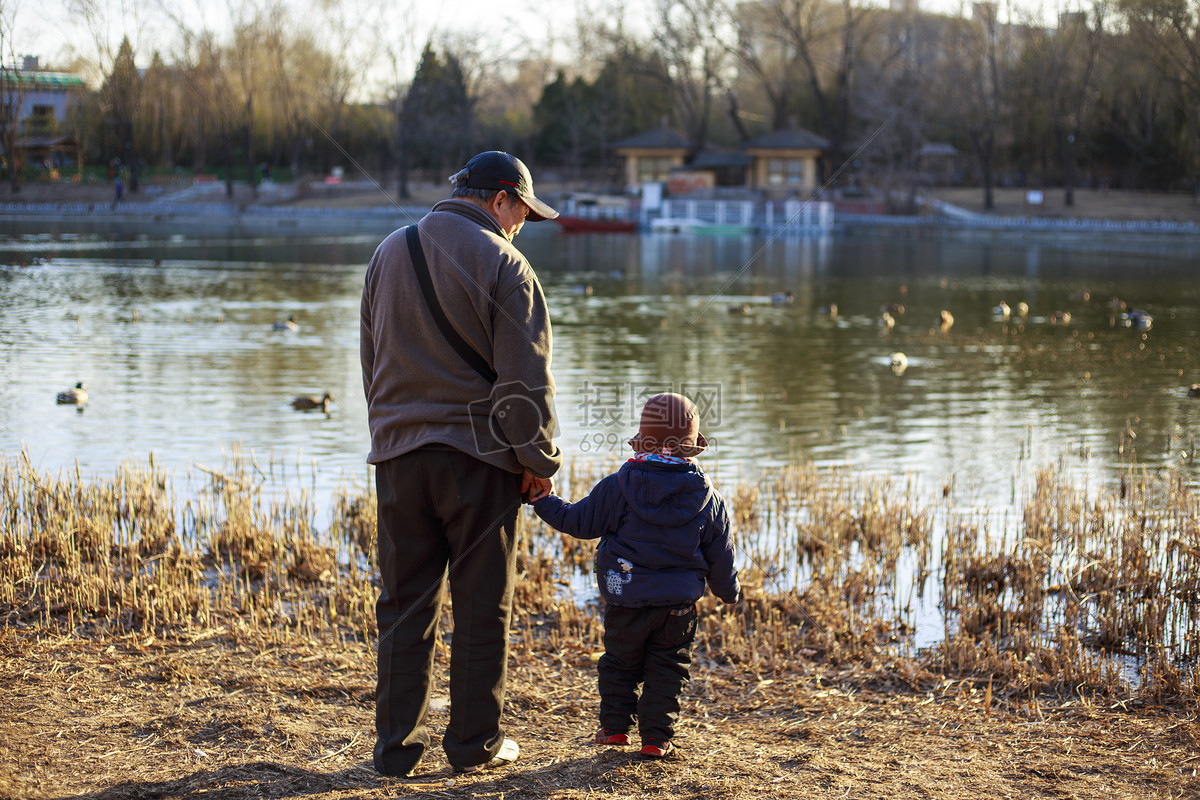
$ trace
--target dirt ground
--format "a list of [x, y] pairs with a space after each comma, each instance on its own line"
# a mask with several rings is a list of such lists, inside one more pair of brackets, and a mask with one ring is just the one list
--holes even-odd
[[[357, 798], [422, 797], [564, 798], [759, 798], [765, 790], [780, 800], [807, 798], [1176, 798], [1200, 796], [1200, 720], [1193, 709], [1121, 706], [1078, 699], [1052, 702], [992, 697], [986, 681], [926, 675], [885, 678], [861, 669], [820, 667], [798, 657], [794, 674], [767, 676], [697, 658], [675, 753], [663, 761], [643, 760], [634, 750], [590, 744], [597, 706], [595, 672], [590, 654], [566, 642], [513, 651], [506, 719], [507, 733], [521, 744], [521, 758], [509, 767], [462, 776], [452, 773], [435, 743], [412, 780], [382, 778], [372, 770], [374, 666], [371, 646], [294, 640], [258, 641], [223, 628], [169, 643], [135, 636], [112, 640], [36, 635], [31, 630], [2, 627], [0, 631], [0, 708], [0, 798], [159, 798], [243, 800], [260, 797]], [[437, 685], [431, 726], [438, 738], [446, 720], [444, 686]], [[445, 652], [439, 652], [438, 675], [445, 676]]]
[[[989, 214], [997, 216], [1083, 218], [1126, 220], [1154, 220], [1200, 222], [1200, 199], [1187, 194], [1083, 189], [1076, 190], [1074, 206], [1064, 206], [1064, 195], [1061, 189], [1044, 190], [1041, 205], [1030, 205], [1026, 189], [995, 189], [994, 208]], [[5, 183], [0, 185], [0, 202], [66, 202], [111, 203], [113, 191], [109, 185], [26, 184], [17, 194]], [[289, 200], [283, 204], [301, 206], [358, 207], [389, 205], [395, 200], [393, 196], [369, 185], [350, 185], [344, 187], [322, 188], [318, 195]], [[970, 211], [984, 213], [982, 189], [977, 188], [936, 188], [931, 193], [934, 198]], [[412, 197], [402, 202], [406, 205], [429, 206], [448, 195], [445, 187], [415, 183], [411, 188]], [[126, 192], [126, 203], [139, 203], [165, 198], [188, 186], [186, 182], [177, 186], [163, 185], [153, 194]], [[253, 199], [245, 185], [236, 187], [235, 200], [247, 202]], [[564, 187], [538, 185], [539, 194], [549, 194]], [[208, 200], [223, 201], [226, 196], [215, 187], [216, 191]]]
[[[47, 202], [78, 203], [111, 203], [114, 198], [114, 187], [108, 184], [25, 183], [18, 191], [14, 191], [9, 183], [0, 181], [0, 203], [43, 203]], [[124, 196], [125, 202], [138, 203], [159, 199], [162, 193], [148, 194], [144, 192], [133, 193], [126, 190]]]

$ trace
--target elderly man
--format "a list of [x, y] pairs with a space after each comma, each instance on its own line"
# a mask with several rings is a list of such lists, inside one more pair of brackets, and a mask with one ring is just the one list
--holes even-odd
[[441, 201], [415, 225], [395, 231], [380, 244], [368, 266], [361, 303], [360, 350], [378, 498], [378, 550], [382, 587], [376, 610], [379, 632], [375, 769], [385, 775], [409, 776], [429, 745], [427, 725], [435, 636], [448, 575], [454, 622], [450, 664], [450, 719], [442, 741], [450, 765], [458, 772], [510, 763], [518, 757], [518, 744], [506, 738], [500, 721], [505, 692], [508, 632], [515, 575], [517, 520], [522, 498], [545, 495], [563, 457], [555, 445], [550, 321], [538, 277], [512, 241], [525, 222], [555, 218], [559, 214], [535, 196], [527, 167], [511, 154], [493, 151], [479, 154], [452, 178], [452, 199]]

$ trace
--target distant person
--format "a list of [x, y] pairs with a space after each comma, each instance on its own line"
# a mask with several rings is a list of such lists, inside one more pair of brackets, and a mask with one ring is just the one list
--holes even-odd
[[708, 446], [699, 430], [698, 408], [682, 395], [667, 393], [649, 397], [642, 411], [639, 433], [629, 442], [636, 454], [617, 471], [601, 480], [587, 497], [571, 505], [552, 494], [535, 497], [534, 511], [553, 528], [579, 538], [601, 540], [595, 553], [595, 568], [604, 609], [604, 653], [598, 662], [599, 728], [594, 741], [608, 745], [625, 745], [636, 720], [643, 756], [660, 759], [671, 752], [682, 692], [690, 679], [689, 669], [698, 622], [696, 603], [707, 585], [726, 604], [739, 601], [740, 587], [730, 535], [729, 507], [693, 460]]
[[520, 754], [516, 741], [505, 738], [501, 720], [506, 684], [507, 651], [516, 567], [517, 521], [523, 495], [546, 493], [563, 457], [552, 439], [556, 425], [551, 372], [551, 324], [538, 276], [512, 241], [526, 221], [552, 219], [559, 214], [535, 196], [529, 170], [511, 154], [493, 151], [479, 154], [454, 176], [451, 199], [439, 202], [418, 223], [393, 232], [378, 247], [367, 268], [361, 306], [360, 349], [378, 501], [378, 555], [382, 586], [376, 609], [379, 634], [374, 767], [384, 775], [409, 776], [431, 743], [427, 723], [436, 630], [448, 575], [454, 618], [449, 677], [450, 718], [441, 743], [455, 772], [511, 763]]
[[124, 183], [120, 175], [115, 178], [114, 185], [114, 195], [113, 206], [114, 208], [123, 201], [124, 189]]

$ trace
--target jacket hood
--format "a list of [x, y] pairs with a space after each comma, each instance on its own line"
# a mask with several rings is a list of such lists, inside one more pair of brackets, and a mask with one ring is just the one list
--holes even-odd
[[480, 224], [480, 226], [508, 241], [499, 223], [494, 217], [481, 207], [462, 199], [451, 198], [437, 202], [431, 209], [431, 213], [438, 212], [451, 212], [467, 218]]
[[708, 504], [714, 491], [706, 476], [693, 464], [679, 465], [648, 462], [627, 462], [618, 473], [618, 485], [631, 510], [641, 518], [658, 525], [679, 526], [696, 517]]

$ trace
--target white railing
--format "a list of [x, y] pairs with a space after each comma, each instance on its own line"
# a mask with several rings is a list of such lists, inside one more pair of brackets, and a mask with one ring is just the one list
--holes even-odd
[[832, 203], [825, 201], [811, 201], [789, 200], [783, 204], [783, 219], [777, 219], [775, 205], [769, 203], [766, 208], [766, 226], [768, 230], [797, 228], [809, 230], [813, 229], [828, 230], [834, 226], [834, 209]]
[[833, 204], [822, 201], [810, 201], [790, 200], [783, 203], [774, 202], [758, 203], [746, 200], [667, 200], [658, 211], [644, 214], [643, 221], [652, 229], [668, 231], [731, 229], [757, 230], [768, 233], [830, 231], [834, 224]]
[[668, 200], [663, 202], [659, 218], [697, 226], [705, 225], [714, 226], [751, 226], [755, 225], [754, 214], [754, 203], [749, 201], [703, 200]]

